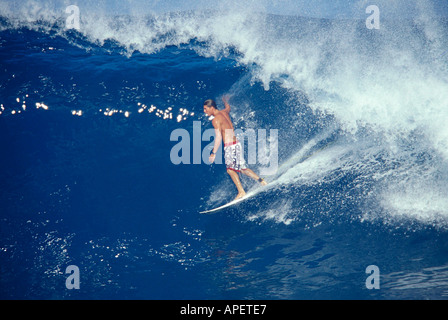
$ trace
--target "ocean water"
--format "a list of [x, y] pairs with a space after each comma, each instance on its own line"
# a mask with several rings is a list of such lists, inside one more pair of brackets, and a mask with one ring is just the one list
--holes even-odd
[[[0, 39], [0, 299], [448, 299], [448, 105], [448, 22], [436, 13], [430, 2], [419, 0], [413, 16], [382, 19], [380, 29], [368, 29], [364, 19], [332, 19], [270, 13], [260, 7], [236, 7], [143, 14], [83, 10], [80, 4], [80, 28], [70, 28], [65, 9], [50, 1], [43, 5], [33, 2], [1, 3]], [[174, 164], [170, 155], [176, 143], [170, 136], [178, 128], [190, 133], [192, 151], [195, 124], [200, 123], [201, 133], [213, 127], [202, 111], [203, 100], [213, 98], [220, 104], [222, 95], [229, 95], [234, 126], [243, 130], [278, 130], [278, 139], [267, 144], [278, 149], [278, 171], [265, 177], [271, 184], [257, 195], [238, 205], [207, 216], [199, 212], [230, 201], [237, 194], [223, 164]], [[67, 288], [67, 266], [79, 267], [79, 289]], [[245, 176], [242, 183], [248, 191], [257, 186]], [[258, 173], [265, 167], [262, 162], [249, 166]], [[373, 275], [367, 268], [377, 266]], [[210, 142], [201, 142], [201, 150]]]

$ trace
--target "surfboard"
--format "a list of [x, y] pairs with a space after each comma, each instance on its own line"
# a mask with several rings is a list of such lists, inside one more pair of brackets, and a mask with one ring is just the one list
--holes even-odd
[[219, 207], [212, 209], [200, 212], [198, 213], [203, 214], [212, 213], [220, 210], [233, 205], [242, 201], [246, 198], [244, 197], [237, 199], [227, 203]]
[[259, 192], [261, 188], [257, 188], [257, 189], [253, 191], [248, 193], [243, 197], [229, 202], [223, 205], [216, 208], [200, 212], [198, 213], [203, 214], [207, 214], [215, 212], [220, 210], [234, 205], [238, 203], [248, 199], [253, 196]]

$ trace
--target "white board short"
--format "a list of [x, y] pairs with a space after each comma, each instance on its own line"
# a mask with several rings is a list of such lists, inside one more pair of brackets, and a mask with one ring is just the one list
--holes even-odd
[[241, 143], [237, 141], [235, 141], [235, 142], [227, 144], [225, 144], [224, 149], [224, 155], [226, 167], [228, 169], [233, 170], [237, 172], [241, 172], [241, 170], [243, 170], [247, 169], [245, 159], [244, 161], [244, 156]]

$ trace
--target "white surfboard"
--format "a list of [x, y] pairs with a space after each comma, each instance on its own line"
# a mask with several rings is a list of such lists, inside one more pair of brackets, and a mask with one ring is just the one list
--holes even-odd
[[244, 197], [237, 199], [223, 205], [219, 207], [212, 209], [200, 212], [202, 214], [212, 213], [213, 212], [218, 211], [227, 207], [231, 206], [244, 200], [246, 198]]
[[200, 212], [198, 213], [205, 214], [215, 212], [220, 210], [234, 205], [238, 203], [248, 199], [252, 197], [267, 187], [265, 185], [263, 189], [263, 187], [260, 187], [252, 191], [247, 193], [244, 197], [234, 200], [223, 205], [219, 207], [212, 209]]

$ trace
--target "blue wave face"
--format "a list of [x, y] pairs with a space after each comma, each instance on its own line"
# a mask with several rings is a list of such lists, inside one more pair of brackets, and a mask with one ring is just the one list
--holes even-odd
[[[73, 12], [58, 14], [59, 6], [22, 7], [17, 17], [4, 3], [0, 23], [0, 146], [3, 154], [0, 158], [1, 251], [0, 297], [8, 299], [118, 299], [342, 299], [445, 298], [446, 290], [447, 191], [448, 187], [447, 153], [448, 65], [444, 52], [447, 44], [447, 22], [434, 17], [430, 4], [422, 1], [410, 20], [381, 20], [380, 30], [367, 29], [364, 20], [333, 20], [269, 14], [249, 8], [222, 11], [200, 10], [142, 15], [112, 15], [80, 7], [80, 28], [68, 29], [66, 17]], [[193, 163], [195, 147], [202, 151], [210, 142], [201, 135], [214, 127], [203, 112], [203, 101], [212, 97], [222, 109], [221, 96], [230, 96], [231, 115], [235, 129], [256, 134], [258, 149], [262, 140], [269, 140], [265, 148], [278, 150], [278, 169], [265, 177], [270, 185], [245, 202], [206, 217], [197, 212], [226, 203], [235, 197], [236, 191], [222, 164], [174, 164], [170, 155], [177, 142], [170, 138], [176, 129], [189, 135], [189, 163]], [[81, 289], [67, 290], [65, 268], [70, 265], [79, 266]], [[376, 265], [381, 273], [381, 289], [368, 289], [366, 267]], [[259, 130], [278, 130], [278, 139], [261, 138]], [[251, 191], [258, 185], [242, 176], [243, 188]], [[246, 160], [250, 155], [250, 136], [239, 136], [246, 144]], [[265, 165], [260, 159], [249, 166], [260, 173]]]

